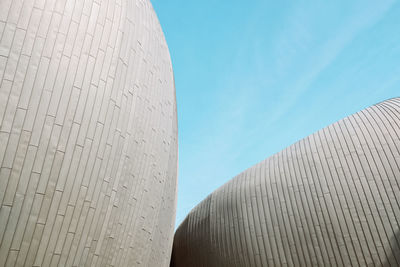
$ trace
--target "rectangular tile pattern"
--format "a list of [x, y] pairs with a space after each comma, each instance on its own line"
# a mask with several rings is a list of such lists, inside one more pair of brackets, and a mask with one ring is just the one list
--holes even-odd
[[244, 266], [400, 266], [400, 98], [394, 98], [375, 105], [343, 119], [305, 138], [243, 172], [218, 189], [192, 210], [175, 233], [172, 260], [172, 267], [197, 266]]
[[0, 0], [0, 266], [169, 266], [176, 205], [177, 161], [177, 129], [175, 88], [169, 52], [159, 23], [150, 2], [144, 0]]

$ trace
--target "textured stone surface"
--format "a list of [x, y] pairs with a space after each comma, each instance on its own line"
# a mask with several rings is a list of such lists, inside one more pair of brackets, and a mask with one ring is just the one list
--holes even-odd
[[176, 206], [177, 150], [177, 125], [174, 81], [169, 52], [160, 26], [149, 0], [0, 0], [0, 262], [0, 266], [134, 266], [165, 266], [169, 265]]
[[218, 189], [192, 210], [177, 230], [174, 239], [172, 267], [201, 266], [360, 266], [400, 266], [400, 150], [400, 98], [394, 98], [361, 111], [323, 129], [292, 145], [240, 174]]

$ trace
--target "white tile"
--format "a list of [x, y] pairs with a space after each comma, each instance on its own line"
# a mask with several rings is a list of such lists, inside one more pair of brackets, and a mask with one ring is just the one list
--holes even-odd
[[7, 21], [8, 14], [11, 7], [13, 1], [11, 0], [5, 0], [0, 2], [0, 21]]
[[[19, 27], [17, 28], [28, 29], [28, 26], [31, 16], [34, 3], [34, 1], [24, 1], [19, 17], [17, 26]], [[32, 21], [34, 21], [33, 19]]]

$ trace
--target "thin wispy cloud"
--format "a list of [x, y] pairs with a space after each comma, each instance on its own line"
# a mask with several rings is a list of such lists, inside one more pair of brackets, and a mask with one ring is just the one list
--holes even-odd
[[333, 2], [319, 1], [255, 1], [251, 3], [240, 1], [211, 1], [200, 4], [177, 1], [155, 1], [153, 3], [160, 18], [171, 53], [175, 75], [178, 105], [180, 160], [179, 193], [177, 223], [181, 221], [189, 211], [206, 196], [233, 176], [294, 142], [331, 123], [362, 108], [398, 94], [400, 85], [400, 53], [398, 32], [400, 9], [398, 1], [337, 1]]

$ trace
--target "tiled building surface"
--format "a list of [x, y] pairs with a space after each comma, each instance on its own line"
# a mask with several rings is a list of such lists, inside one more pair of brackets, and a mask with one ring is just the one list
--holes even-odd
[[169, 264], [175, 215], [177, 166], [177, 125], [174, 81], [168, 48], [158, 21], [149, 0], [0, 0], [0, 266], [165, 266]]
[[368, 108], [335, 123], [313, 134], [243, 172], [215, 191], [190, 212], [175, 234], [171, 267], [198, 266], [346, 266], [400, 266], [400, 98], [394, 98]]

